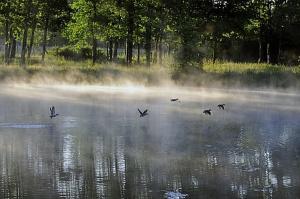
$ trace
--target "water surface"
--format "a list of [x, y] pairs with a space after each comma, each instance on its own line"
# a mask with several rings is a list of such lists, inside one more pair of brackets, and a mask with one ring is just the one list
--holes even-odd
[[[173, 90], [169, 89], [148, 89], [136, 87], [117, 88], [97, 87], [30, 87], [17, 87], [3, 88], [0, 93], [0, 198], [36, 198], [40, 199], [71, 198], [162, 198], [171, 192], [180, 192], [190, 198], [300, 198], [300, 96], [295, 93], [259, 92], [216, 90], [201, 90], [189, 88]], [[60, 117], [49, 119], [49, 108], [53, 104]], [[140, 119], [136, 108], [149, 109], [149, 115]], [[206, 116], [201, 113], [206, 108], [211, 108], [213, 112], [212, 116]], [[215, 106], [219, 103], [226, 103], [225, 111], [220, 110]], [[170, 103], [170, 97], [179, 97], [181, 102]]]

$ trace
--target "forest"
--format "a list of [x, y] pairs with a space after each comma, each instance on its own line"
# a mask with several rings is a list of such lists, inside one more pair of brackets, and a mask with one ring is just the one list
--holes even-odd
[[24, 68], [34, 63], [45, 64], [45, 58], [53, 56], [68, 60], [76, 61], [89, 60], [92, 65], [99, 63], [117, 63], [125, 66], [136, 65], [144, 66], [159, 65], [171, 65], [182, 73], [192, 70], [203, 70], [203, 62], [214, 64], [218, 62], [243, 63], [264, 63], [270, 66], [278, 65], [291, 66], [299, 66], [300, 44], [300, 2], [295, 0], [159, 0], [0, 0], [0, 49], [2, 65], [14, 64]]

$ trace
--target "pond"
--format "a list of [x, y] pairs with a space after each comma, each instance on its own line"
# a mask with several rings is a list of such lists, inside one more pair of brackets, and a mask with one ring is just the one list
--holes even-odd
[[[300, 96], [295, 92], [202, 89], [192, 88], [147, 88], [130, 86], [126, 87], [82, 86], [24, 86], [2, 86], [0, 94], [0, 198], [36, 198], [40, 199], [71, 198], [211, 198], [300, 198]], [[59, 116], [51, 119], [49, 115], [49, 108], [54, 105]], [[148, 109], [149, 116], [140, 117], [137, 108]], [[212, 115], [203, 115], [203, 109], [212, 109]], [[219, 109], [216, 105], [225, 103], [225, 110]], [[180, 101], [172, 102], [169, 99], [179, 97]]]

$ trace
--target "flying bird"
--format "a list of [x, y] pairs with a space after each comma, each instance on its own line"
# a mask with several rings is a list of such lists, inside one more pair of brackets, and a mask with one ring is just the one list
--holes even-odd
[[225, 108], [225, 104], [220, 104], [219, 103], [218, 108], [224, 110]]
[[139, 108], [138, 110], [140, 114], [140, 117], [144, 117], [144, 116], [148, 115], [148, 110], [147, 109], [142, 112]]
[[173, 98], [169, 101], [173, 102], [177, 102], [176, 101], [180, 102], [178, 98]]
[[53, 106], [51, 107], [50, 108], [50, 117], [52, 120], [52, 118], [57, 116], [60, 114], [55, 113], [55, 107]]
[[211, 115], [211, 109], [206, 109], [208, 110], [204, 110], [203, 113], [206, 115]]

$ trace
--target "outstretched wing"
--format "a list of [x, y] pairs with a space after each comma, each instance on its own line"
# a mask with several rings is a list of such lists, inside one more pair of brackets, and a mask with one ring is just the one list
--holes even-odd
[[140, 110], [139, 108], [138, 110], [141, 115], [143, 114]]
[[142, 113], [145, 114], [146, 114], [148, 110], [147, 109]]

